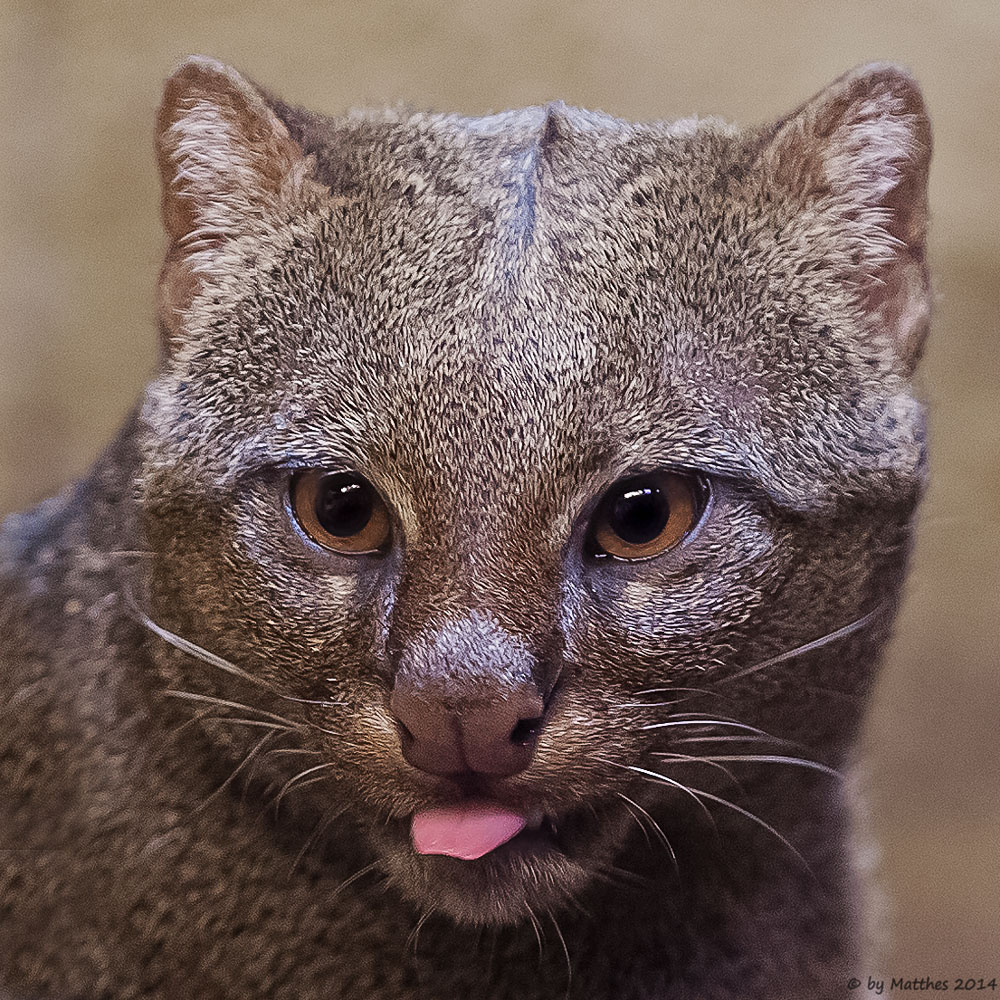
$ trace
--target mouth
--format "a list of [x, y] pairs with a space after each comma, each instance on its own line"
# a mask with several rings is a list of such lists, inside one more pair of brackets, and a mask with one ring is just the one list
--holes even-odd
[[610, 811], [589, 806], [551, 814], [539, 808], [513, 808], [491, 799], [474, 798], [447, 805], [420, 808], [407, 819], [401, 819], [375, 831], [385, 872], [400, 891], [423, 909], [432, 909], [465, 924], [498, 926], [527, 919], [531, 913], [555, 910], [576, 899], [611, 861], [623, 837], [624, 825]]
[[411, 821], [411, 842], [418, 855], [441, 855], [465, 861], [474, 861], [499, 851], [534, 856], [558, 850], [555, 822], [540, 810], [525, 813], [509, 809], [488, 799], [470, 799], [451, 806], [422, 809], [414, 814]]

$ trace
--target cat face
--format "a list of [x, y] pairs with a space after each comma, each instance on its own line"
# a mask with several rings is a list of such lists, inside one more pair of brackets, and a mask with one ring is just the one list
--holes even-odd
[[[917, 90], [897, 71], [878, 68], [848, 76], [774, 130], [745, 133], [712, 121], [645, 127], [559, 106], [478, 119], [390, 114], [330, 121], [269, 103], [230, 69], [192, 60], [170, 82], [160, 118], [166, 225], [172, 240], [160, 292], [166, 360], [144, 404], [145, 460], [139, 485], [152, 550], [147, 612], [157, 624], [235, 665], [239, 678], [164, 645], [160, 665], [177, 689], [251, 704], [278, 728], [209, 727], [222, 755], [237, 761], [257, 746], [262, 774], [321, 818], [340, 811], [363, 832], [382, 871], [418, 904], [476, 923], [514, 920], [572, 899], [615, 866], [638, 810], [653, 810], [690, 780], [688, 739], [756, 729], [806, 747], [813, 758], [836, 767], [849, 747], [897, 592], [923, 465], [923, 416], [908, 387], [926, 316], [921, 219], [928, 141]], [[455, 841], [442, 853], [428, 853], [429, 835]], [[801, 657], [783, 654], [833, 634]], [[508, 840], [503, 816], [526, 827]]]

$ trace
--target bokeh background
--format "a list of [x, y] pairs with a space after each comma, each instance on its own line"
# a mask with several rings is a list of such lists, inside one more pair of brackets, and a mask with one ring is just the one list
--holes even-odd
[[868, 783], [881, 850], [880, 876], [893, 902], [894, 945], [883, 965], [858, 976], [1000, 977], [1000, 407], [997, 326], [1000, 313], [1000, 100], [1000, 2], [996, 0], [753, 0], [739, 4], [690, 0], [391, 0], [294, 2], [1, 0], [0, 28], [0, 515], [35, 501], [83, 471], [118, 424], [156, 364], [153, 289], [162, 251], [151, 123], [164, 76], [189, 51], [220, 56], [294, 101], [334, 112], [359, 105], [401, 100], [418, 107], [480, 113], [556, 99], [640, 120], [712, 113], [751, 124], [787, 111], [849, 67], [878, 58], [907, 64], [923, 84], [935, 124], [932, 254], [938, 298], [936, 323], [924, 370], [924, 391], [932, 406], [933, 483], [923, 514], [908, 598], [866, 733]]

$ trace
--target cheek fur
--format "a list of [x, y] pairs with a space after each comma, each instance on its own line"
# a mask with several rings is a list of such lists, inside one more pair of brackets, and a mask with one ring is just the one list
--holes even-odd
[[563, 620], [570, 635], [582, 633], [576, 644], [585, 649], [588, 635], [601, 634], [607, 644], [641, 657], [670, 652], [679, 641], [683, 644], [714, 636], [749, 619], [787, 573], [783, 528], [749, 503], [717, 503], [708, 522], [692, 541], [657, 559], [631, 564], [601, 561], [585, 567], [586, 599], [564, 600]]

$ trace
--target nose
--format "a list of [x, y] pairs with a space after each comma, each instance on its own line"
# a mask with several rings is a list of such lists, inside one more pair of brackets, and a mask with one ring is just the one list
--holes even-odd
[[498, 692], [488, 700], [477, 700], [464, 703], [445, 700], [426, 691], [397, 682], [390, 699], [390, 708], [399, 725], [402, 750], [405, 759], [415, 767], [428, 773], [441, 776], [473, 772], [496, 776], [510, 776], [526, 769], [532, 761], [546, 706], [534, 685], [524, 684]]

